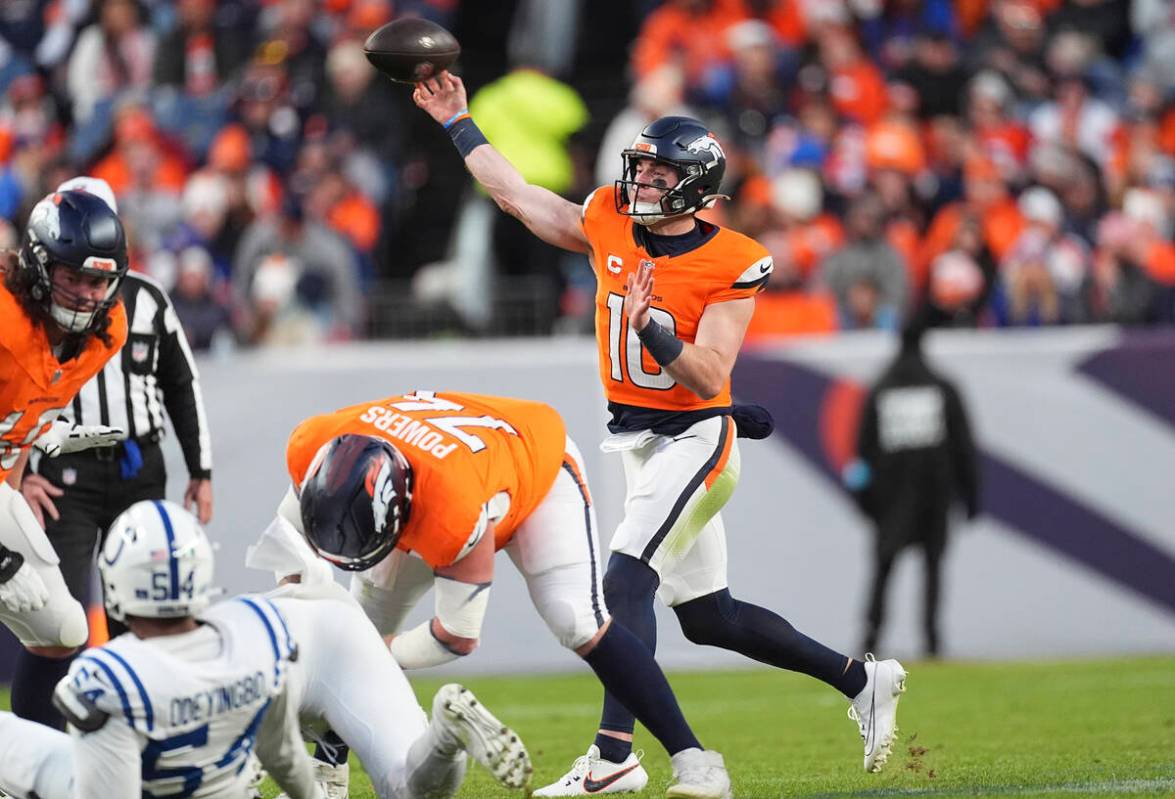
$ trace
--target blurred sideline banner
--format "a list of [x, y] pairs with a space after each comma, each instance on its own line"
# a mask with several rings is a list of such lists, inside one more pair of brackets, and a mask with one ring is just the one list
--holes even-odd
[[[947, 556], [942, 630], [945, 656], [996, 660], [1175, 651], [1175, 333], [1124, 333], [1112, 327], [1073, 330], [932, 333], [926, 341], [929, 360], [958, 383], [969, 406], [983, 460], [984, 514], [976, 523], [956, 523]], [[584, 453], [605, 543], [621, 517], [624, 489], [621, 461], [598, 451], [607, 418], [591, 339], [365, 343], [332, 348], [249, 353], [200, 363], [214, 445], [215, 518], [208, 531], [218, 544], [218, 582], [230, 592], [268, 589], [272, 576], [243, 568], [244, 550], [266, 526], [287, 486], [284, 455], [286, 437], [300, 419], [345, 405], [419, 389], [474, 391], [539, 399], [559, 408]], [[742, 480], [725, 512], [732, 592], [777, 611], [803, 632], [856, 656], [870, 570], [872, 532], [834, 478], [853, 448], [856, 414], [867, 386], [895, 351], [893, 337], [867, 332], [748, 350], [740, 358], [733, 385], [739, 399], [769, 406], [776, 418], [778, 430], [769, 441], [741, 441]], [[501, 556], [481, 646], [474, 655], [443, 670], [447, 673], [537, 671], [585, 668], [545, 630], [508, 558]], [[921, 561], [913, 552], [900, 561], [890, 589], [890, 621], [878, 656], [920, 652]], [[739, 656], [686, 643], [672, 614], [661, 609], [658, 657], [669, 669], [748, 665]], [[187, 478], [176, 445], [168, 442], [171, 498], [180, 498]], [[0, 645], [0, 680], [10, 674], [13, 643], [7, 633]], [[411, 624], [432, 614], [431, 596], [424, 598]]]

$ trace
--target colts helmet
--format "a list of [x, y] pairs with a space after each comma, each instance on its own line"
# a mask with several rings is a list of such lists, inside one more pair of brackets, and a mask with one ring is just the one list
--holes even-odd
[[[127, 243], [123, 227], [116, 213], [99, 196], [83, 191], [72, 190], [50, 194], [35, 205], [29, 218], [19, 256], [19, 271], [32, 300], [41, 306], [55, 322], [68, 332], [79, 333], [97, 329], [110, 309], [117, 301], [119, 286], [128, 269]], [[62, 287], [54, 290], [52, 280], [53, 267], [70, 269], [87, 276], [105, 279], [107, 284], [102, 300], [92, 301], [69, 295]], [[59, 304], [62, 299], [74, 307]]]
[[[623, 177], [615, 182], [616, 209], [619, 213], [633, 217], [638, 223], [647, 224], [701, 210], [722, 196], [719, 191], [725, 169], [726, 159], [720, 144], [704, 124], [693, 118], [677, 116], [659, 118], [644, 128], [630, 147], [622, 151]], [[637, 181], [636, 168], [638, 161], [649, 158], [674, 166], [680, 174], [680, 182], [664, 191], [659, 203], [636, 201], [636, 192], [642, 186], [648, 186]]]
[[300, 490], [300, 510], [307, 542], [319, 556], [344, 570], [359, 571], [371, 568], [393, 551], [407, 524], [411, 507], [413, 476], [411, 465], [395, 447], [381, 438], [350, 434], [334, 438], [320, 449], [311, 464]]
[[122, 622], [129, 616], [157, 618], [180, 618], [195, 615], [207, 607], [213, 595], [212, 583], [214, 567], [212, 548], [205, 533], [194, 516], [177, 504], [164, 500], [148, 500], [135, 503], [117, 517], [110, 528], [98, 560], [98, 567], [105, 593], [105, 604], [110, 616]]

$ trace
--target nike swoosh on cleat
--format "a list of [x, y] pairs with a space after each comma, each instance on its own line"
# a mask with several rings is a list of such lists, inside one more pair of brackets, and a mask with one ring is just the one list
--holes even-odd
[[638, 763], [620, 771], [614, 773], [603, 779], [597, 781], [592, 778], [590, 773], [586, 776], [583, 783], [583, 787], [586, 793], [596, 793], [601, 791], [613, 784], [622, 777], [638, 768], [640, 764]]

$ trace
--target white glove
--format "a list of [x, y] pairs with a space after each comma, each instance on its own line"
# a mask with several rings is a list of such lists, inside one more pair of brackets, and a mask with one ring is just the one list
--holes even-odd
[[[0, 601], [11, 613], [24, 613], [36, 611], [45, 606], [49, 599], [49, 592], [40, 575], [26, 562], [21, 561], [20, 566], [8, 580], [0, 584]], [[0, 562], [7, 563], [9, 558], [21, 558], [20, 554], [10, 551], [0, 558]]]
[[77, 425], [65, 420], [56, 420], [49, 429], [32, 444], [47, 456], [52, 458], [62, 454], [69, 454], [93, 448], [110, 447], [125, 439], [127, 433], [121, 428], [102, 425]]

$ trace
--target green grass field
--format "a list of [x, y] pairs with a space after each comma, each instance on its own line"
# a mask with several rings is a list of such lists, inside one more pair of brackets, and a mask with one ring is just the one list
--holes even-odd
[[[724, 752], [738, 798], [765, 799], [778, 797], [999, 796], [1175, 796], [1175, 658], [1138, 658], [1125, 660], [1003, 664], [913, 663], [899, 715], [900, 741], [884, 774], [868, 776], [861, 771], [861, 750], [854, 723], [845, 717], [846, 702], [830, 689], [808, 678], [767, 670], [670, 674], [686, 713], [705, 744]], [[464, 681], [501, 718], [524, 737], [535, 763], [535, 786], [557, 778], [589, 744], [597, 718], [600, 689], [589, 674], [575, 676], [472, 678]], [[637, 734], [652, 781], [644, 796], [658, 797], [669, 780], [668, 757], [643, 730]], [[497, 787], [483, 770], [473, 766], [459, 798], [517, 796]], [[354, 770], [350, 795], [355, 799], [374, 797], [364, 775]], [[426, 708], [441, 680], [416, 680], [413, 685]]]

